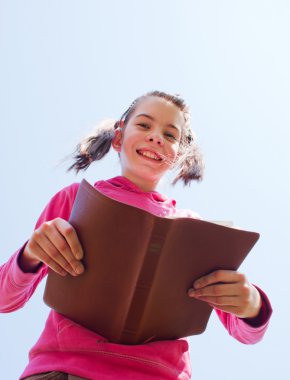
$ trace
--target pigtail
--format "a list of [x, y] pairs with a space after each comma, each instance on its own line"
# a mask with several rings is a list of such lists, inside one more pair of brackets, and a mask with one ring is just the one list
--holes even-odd
[[114, 135], [114, 130], [118, 127], [119, 123], [113, 120], [109, 119], [110, 120], [105, 120], [98, 125], [92, 133], [81, 141], [77, 146], [73, 156], [74, 163], [68, 168], [68, 171], [73, 170], [77, 173], [81, 170], [86, 170], [94, 160], [95, 161], [102, 159], [109, 151], [111, 147], [112, 142]]
[[204, 163], [203, 156], [195, 140], [196, 140], [194, 135], [191, 131], [188, 135], [184, 137], [186, 141], [182, 145], [180, 156], [178, 162], [180, 170], [178, 174], [173, 181], [173, 185], [175, 185], [177, 181], [182, 180], [185, 185], [189, 185], [192, 180], [202, 181], [204, 173]]

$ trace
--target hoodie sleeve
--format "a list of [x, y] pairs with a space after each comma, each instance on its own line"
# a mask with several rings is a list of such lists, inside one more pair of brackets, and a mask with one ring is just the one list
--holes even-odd
[[[45, 277], [48, 271], [48, 267], [43, 264], [39, 266], [36, 272], [32, 273], [23, 272], [19, 266], [18, 261], [19, 256], [21, 255], [27, 243], [27, 241], [23, 246], [14, 253], [9, 260], [0, 267], [0, 312], [5, 313], [12, 312], [24, 306], [26, 302], [30, 299], [40, 281]], [[54, 219], [58, 217], [68, 220], [73, 203], [78, 189], [79, 184], [75, 183], [59, 191], [49, 202], [41, 214], [36, 224], [35, 229], [36, 229], [43, 223]]]
[[245, 319], [236, 317], [235, 315], [216, 309], [215, 310], [220, 320], [227, 330], [229, 334], [242, 343], [247, 344], [254, 344], [259, 342], [263, 337], [268, 327], [271, 315], [272, 315], [272, 308], [269, 300], [266, 294], [259, 288], [255, 285], [259, 292], [262, 298], [262, 305], [259, 313], [257, 317], [253, 318], [247, 318]]

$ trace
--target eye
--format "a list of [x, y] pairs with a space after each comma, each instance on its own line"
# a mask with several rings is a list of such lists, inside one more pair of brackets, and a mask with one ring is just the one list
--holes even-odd
[[174, 141], [178, 141], [177, 137], [171, 133], [169, 132], [165, 132], [165, 136], [169, 139]]
[[142, 128], [147, 129], [151, 128], [150, 127], [148, 124], [144, 123], [143, 123], [136, 124]]

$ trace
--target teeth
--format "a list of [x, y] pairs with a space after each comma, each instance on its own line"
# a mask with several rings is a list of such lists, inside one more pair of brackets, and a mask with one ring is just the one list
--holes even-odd
[[146, 151], [142, 152], [144, 151], [139, 151], [139, 153], [143, 156], [156, 160], [158, 160], [159, 162], [160, 158], [158, 157], [154, 154], [150, 152]]

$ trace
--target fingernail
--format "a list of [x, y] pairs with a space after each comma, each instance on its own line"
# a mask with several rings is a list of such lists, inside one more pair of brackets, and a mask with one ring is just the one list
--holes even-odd
[[188, 291], [188, 295], [190, 296], [194, 296], [195, 294], [195, 290], [192, 288], [191, 287]]
[[80, 252], [76, 254], [76, 258], [79, 260], [81, 260], [83, 256], [82, 253], [81, 254]]
[[75, 271], [76, 273], [81, 274], [82, 273], [84, 269], [82, 265], [80, 264], [76, 266]]

